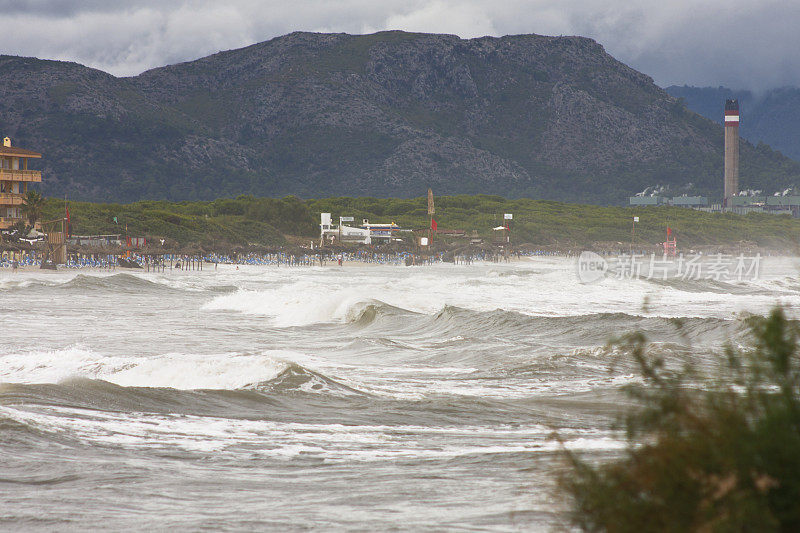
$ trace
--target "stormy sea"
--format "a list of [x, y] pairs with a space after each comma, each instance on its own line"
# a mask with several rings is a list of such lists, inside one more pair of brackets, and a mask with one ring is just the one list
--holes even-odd
[[785, 258], [764, 258], [759, 274], [745, 279], [608, 277], [580, 284], [574, 258], [534, 257], [508, 263], [442, 264], [423, 266], [268, 267], [220, 265], [218, 270], [153, 272], [90, 271], [0, 271], [0, 528], [7, 530], [265, 530], [549, 530], [568, 527], [568, 500], [557, 490], [557, 477], [565, 471], [564, 449], [598, 461], [620, 455], [626, 443], [615, 423], [628, 401], [620, 389], [639, 379], [633, 365], [605, 347], [609, 340], [628, 331], [642, 331], [667, 358], [691, 356], [698, 366], [713, 365], [727, 344], [746, 342], [746, 318], [782, 302], [791, 312], [800, 306], [798, 261]]

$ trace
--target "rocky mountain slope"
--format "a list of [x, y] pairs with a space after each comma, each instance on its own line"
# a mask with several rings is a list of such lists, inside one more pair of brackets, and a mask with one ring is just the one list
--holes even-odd
[[763, 94], [757, 95], [749, 91], [735, 90], [723, 87], [714, 87], [670, 86], [666, 90], [669, 94], [683, 99], [689, 109], [719, 123], [722, 123], [722, 112], [724, 100], [730, 98], [736, 98], [740, 101], [741, 117], [740, 134], [754, 144], [762, 142], [796, 160], [800, 160], [800, 88], [784, 87], [771, 90]]
[[[223, 52], [191, 62], [158, 68], [130, 78], [118, 78], [77, 64], [7, 56], [0, 56], [0, 133], [13, 137], [16, 145], [42, 151], [45, 193], [79, 199], [124, 201], [161, 198], [176, 200], [208, 199], [239, 194], [320, 196], [337, 195], [419, 196], [430, 186], [438, 193], [482, 193], [618, 204], [628, 195], [655, 184], [670, 186], [674, 192], [721, 193], [723, 128], [691, 112], [647, 77], [617, 61], [589, 38], [526, 35], [464, 40], [454, 36], [387, 32], [369, 35], [295, 33], [241, 49]], [[742, 144], [742, 185], [773, 189], [800, 180], [800, 165], [766, 148]]]

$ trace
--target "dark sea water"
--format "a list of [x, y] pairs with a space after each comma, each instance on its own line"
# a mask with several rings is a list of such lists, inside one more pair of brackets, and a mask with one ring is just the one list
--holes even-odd
[[[578, 282], [573, 259], [542, 258], [501, 265], [319, 268], [247, 267], [159, 274], [86, 271], [0, 273], [0, 528], [7, 530], [163, 529], [196, 530], [549, 530], [567, 526], [565, 498], [556, 490], [556, 476], [565, 469], [562, 446], [599, 460], [619, 454], [625, 440], [612, 428], [626, 401], [619, 388], [637, 379], [633, 367], [603, 350], [610, 337], [641, 329], [668, 355], [692, 355], [700, 366], [713, 364], [725, 342], [745, 342], [743, 318], [782, 302], [793, 314], [800, 304], [800, 286], [795, 259], [769, 259], [757, 280], [730, 282], [702, 280], [661, 281], [609, 279], [585, 286]], [[686, 318], [681, 332], [674, 329], [673, 317]]]

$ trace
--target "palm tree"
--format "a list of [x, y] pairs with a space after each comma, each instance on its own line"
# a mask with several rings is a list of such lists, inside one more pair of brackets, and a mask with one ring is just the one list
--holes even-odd
[[44, 199], [41, 194], [36, 191], [30, 190], [27, 193], [24, 199], [24, 203], [22, 207], [22, 211], [28, 221], [30, 226], [34, 227], [36, 223], [41, 217], [44, 201]]

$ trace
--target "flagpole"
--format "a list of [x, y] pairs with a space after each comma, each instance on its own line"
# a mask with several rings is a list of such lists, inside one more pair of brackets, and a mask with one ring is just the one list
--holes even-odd
[[430, 219], [429, 222], [428, 235], [429, 233], [428, 240], [429, 246], [432, 246], [433, 217], [435, 213], [433, 193], [431, 188], [428, 189], [428, 202], [427, 211]]

